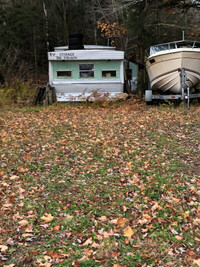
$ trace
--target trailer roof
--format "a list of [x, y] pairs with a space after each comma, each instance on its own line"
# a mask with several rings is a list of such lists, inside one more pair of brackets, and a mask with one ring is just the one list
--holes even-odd
[[[84, 45], [84, 49], [87, 50], [98, 50], [96, 49], [101, 50], [115, 50], [115, 47], [109, 46], [93, 45]], [[69, 50], [69, 46], [62, 46], [60, 47], [54, 47], [54, 50], [57, 51], [65, 51]]]
[[57, 50], [52, 52], [48, 52], [48, 60], [52, 61], [56, 61], [63, 60], [68, 61], [91, 60], [123, 60], [124, 58], [124, 51], [119, 51], [111, 49], [94, 49], [96, 50], [90, 49], [86, 49], [82, 50]]

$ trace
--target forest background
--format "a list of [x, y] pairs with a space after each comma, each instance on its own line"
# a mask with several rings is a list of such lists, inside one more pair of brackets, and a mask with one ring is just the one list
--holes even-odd
[[[113, 45], [120, 50], [124, 50], [127, 58], [135, 61], [139, 63], [139, 67], [143, 66], [146, 49], [153, 44], [182, 39], [182, 31], [184, 30], [186, 39], [198, 40], [200, 35], [199, 23], [200, 19], [200, 1], [190, 0], [55, 0], [0, 0], [0, 84], [5, 83], [10, 84], [17, 80], [26, 81], [33, 80], [39, 82], [48, 82], [48, 67], [47, 52], [52, 51], [55, 46], [61, 46], [68, 45], [68, 37], [70, 33], [82, 33], [84, 36], [84, 44]], [[146, 79], [144, 76], [145, 70], [139, 71], [138, 88], [143, 87], [143, 83]]]

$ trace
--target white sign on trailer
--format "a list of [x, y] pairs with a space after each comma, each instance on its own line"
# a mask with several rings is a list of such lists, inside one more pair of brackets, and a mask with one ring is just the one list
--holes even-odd
[[123, 60], [124, 58], [124, 53], [123, 51], [107, 50], [71, 50], [69, 51], [60, 51], [48, 52], [48, 57], [49, 61], [60, 60]]
[[53, 61], [53, 59], [56, 60], [77, 60], [77, 56], [75, 56], [75, 53], [71, 52], [51, 52], [50, 51], [49, 56]]

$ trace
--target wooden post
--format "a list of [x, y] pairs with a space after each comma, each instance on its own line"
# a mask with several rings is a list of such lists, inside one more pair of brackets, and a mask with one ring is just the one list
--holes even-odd
[[55, 88], [48, 86], [44, 87], [39, 87], [36, 89], [36, 93], [33, 100], [33, 105], [43, 105], [45, 106], [50, 105], [56, 102], [57, 101], [56, 96]]

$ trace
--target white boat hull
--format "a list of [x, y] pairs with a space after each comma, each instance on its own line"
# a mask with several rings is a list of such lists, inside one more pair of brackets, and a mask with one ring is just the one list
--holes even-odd
[[188, 86], [190, 88], [196, 85], [200, 82], [200, 49], [186, 48], [180, 49], [174, 49], [166, 51], [162, 51], [154, 54], [148, 57], [146, 63], [146, 67], [150, 82], [151, 90], [161, 90], [162, 92], [181, 93], [181, 87], [180, 70], [184, 68], [185, 72], [185, 90]]

